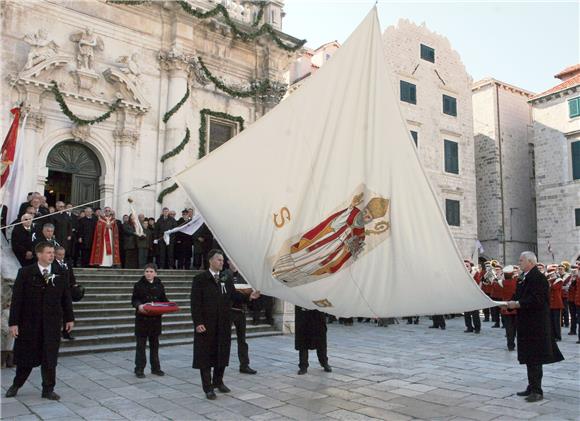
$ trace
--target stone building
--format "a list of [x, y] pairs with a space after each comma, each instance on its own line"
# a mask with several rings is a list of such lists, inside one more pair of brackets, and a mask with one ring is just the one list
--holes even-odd
[[[188, 0], [180, 2], [148, 1], [123, 4], [123, 0], [91, 1], [2, 1], [1, 113], [4, 122], [10, 120], [9, 108], [23, 102], [28, 115], [24, 129], [26, 165], [24, 190], [45, 192], [50, 202], [58, 200], [79, 204], [102, 198], [100, 206], [109, 205], [122, 214], [128, 211], [127, 197], [133, 197], [137, 210], [151, 216], [159, 214], [162, 204], [178, 210], [189, 204], [172, 180], [155, 183], [173, 175], [216, 148], [271, 109], [285, 93], [284, 72], [303, 42], [282, 32], [283, 1], [251, 2]], [[214, 9], [217, 3], [228, 12], [205, 18], [198, 14]], [[255, 39], [250, 35], [267, 22], [270, 30]], [[110, 117], [93, 124], [84, 123], [110, 111]]]
[[306, 80], [328, 61], [332, 56], [340, 47], [340, 43], [336, 40], [324, 44], [316, 49], [305, 48], [293, 63], [289, 67], [287, 75], [287, 81], [289, 85], [288, 94], [290, 94], [301, 86], [305, 80]]
[[418, 150], [419, 157], [437, 195], [451, 231], [461, 253], [465, 258], [472, 255], [477, 235], [477, 215], [471, 89], [472, 80], [459, 56], [445, 37], [429, 30], [424, 24], [418, 25], [403, 19], [394, 26], [387, 27], [383, 35], [385, 56], [392, 72], [395, 95], [400, 98], [401, 110], [410, 131], [409, 141], [414, 141]]
[[536, 229], [535, 182], [533, 164], [534, 150], [531, 135], [531, 107], [528, 101], [533, 95], [531, 92], [491, 78], [487, 78], [473, 84], [473, 118], [477, 191], [478, 238], [482, 245], [486, 256], [497, 259], [506, 264], [516, 263], [521, 252], [527, 250], [536, 251]]
[[533, 115], [533, 140], [535, 148], [535, 162], [537, 209], [537, 233], [538, 252], [540, 260], [547, 262], [577, 259], [580, 255], [580, 64], [566, 68], [555, 76], [561, 81], [556, 86], [530, 99]]

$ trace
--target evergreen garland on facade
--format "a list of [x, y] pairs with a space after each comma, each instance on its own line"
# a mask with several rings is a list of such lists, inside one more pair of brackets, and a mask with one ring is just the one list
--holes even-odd
[[177, 183], [174, 183], [174, 184], [162, 190], [159, 194], [157, 200], [158, 203], [162, 204], [163, 202], [164, 197], [169, 194], [178, 189], [178, 187]]
[[186, 128], [186, 132], [184, 137], [180, 144], [170, 151], [164, 154], [160, 159], [161, 163], [168, 159], [175, 156], [181, 152], [184, 148], [187, 143], [189, 143], [190, 139], [190, 132], [189, 128]]
[[214, 8], [206, 12], [204, 12], [194, 9], [189, 3], [184, 0], [177, 0], [178, 3], [185, 12], [199, 19], [206, 19], [221, 14], [225, 21], [232, 31], [234, 35], [247, 42], [254, 40], [262, 35], [269, 34], [270, 36], [280, 48], [290, 52], [294, 52], [303, 47], [307, 40], [300, 40], [296, 45], [288, 45], [284, 43], [270, 24], [266, 23], [262, 25], [259, 29], [253, 32], [245, 32], [238, 28], [235, 22], [230, 18], [229, 13], [223, 5], [219, 4]]
[[259, 24], [263, 16], [266, 4], [265, 0], [260, 2], [260, 7], [255, 19], [251, 26], [253, 27], [257, 27]]
[[244, 98], [256, 96], [266, 96], [268, 93], [277, 91], [281, 98], [286, 92], [286, 87], [280, 84], [277, 84], [269, 79], [265, 79], [251, 82], [249, 88], [244, 90], [240, 90], [232, 88], [224, 84], [220, 79], [213, 75], [209, 69], [205, 65], [201, 57], [198, 57], [198, 62], [202, 71], [207, 78], [220, 90], [235, 98]]
[[188, 98], [190, 94], [189, 85], [187, 85], [187, 89], [185, 94], [182, 98], [177, 104], [164, 114], [163, 121], [165, 123], [167, 123], [170, 118], [177, 112], [186, 101]]
[[206, 116], [211, 116], [235, 122], [239, 124], [240, 131], [244, 131], [244, 119], [240, 116], [234, 116], [227, 113], [213, 111], [209, 109], [205, 108], [200, 111], [199, 143], [198, 156], [199, 159], [203, 158], [206, 154], [207, 134], [207, 120]]
[[122, 99], [117, 99], [113, 104], [108, 106], [108, 111], [101, 115], [95, 118], [90, 120], [81, 118], [74, 114], [70, 109], [66, 103], [64, 97], [60, 91], [58, 87], [57, 82], [53, 80], [51, 83], [51, 91], [53, 94], [56, 102], [58, 103], [61, 110], [69, 119], [79, 126], [88, 125], [92, 125], [107, 120], [112, 114], [115, 111], [119, 108]]

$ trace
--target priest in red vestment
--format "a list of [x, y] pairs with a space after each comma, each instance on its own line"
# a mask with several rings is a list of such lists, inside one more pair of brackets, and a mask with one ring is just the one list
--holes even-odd
[[96, 225], [93, 239], [92, 250], [90, 260], [90, 266], [97, 266], [106, 267], [121, 266], [119, 242], [119, 233], [117, 224], [110, 207], [105, 207], [103, 214], [99, 218]]

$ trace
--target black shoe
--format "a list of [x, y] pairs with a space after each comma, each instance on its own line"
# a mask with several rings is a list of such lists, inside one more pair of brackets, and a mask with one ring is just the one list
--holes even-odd
[[69, 334], [71, 333], [65, 332], [64, 331], [62, 335], [63, 339], [72, 340], [76, 339], [74, 337]]
[[515, 351], [515, 347], [508, 347], [508, 351]]
[[146, 377], [143, 370], [136, 370], [135, 373], [136, 377], [139, 378], [144, 378]]
[[525, 398], [526, 401], [531, 403], [533, 402], [537, 402], [543, 400], [543, 395], [538, 393], [537, 393], [533, 392], [535, 393], [530, 393], [530, 395]]
[[437, 326], [431, 325], [433, 326], [429, 326], [429, 328], [437, 328]]
[[151, 373], [158, 376], [163, 376], [165, 375], [164, 371], [160, 370], [162, 369], [158, 369], [156, 370], [152, 370]]
[[332, 370], [331, 366], [330, 366], [327, 364], [323, 366], [324, 371], [328, 373], [332, 372]]
[[578, 344], [580, 344], [580, 340], [579, 340], [575, 342]]
[[576, 335], [576, 332], [575, 331], [571, 331], [567, 334], [570, 335]]
[[213, 391], [206, 392], [206, 398], [209, 400], [216, 400], [217, 397], [214, 391], [212, 390]]
[[17, 395], [19, 388], [13, 385], [6, 391], [5, 397], [9, 398], [14, 397]]
[[222, 385], [214, 386], [218, 391], [222, 393], [228, 393], [232, 391], [224, 384], [220, 384]]
[[480, 330], [474, 330], [475, 335], [476, 334], [480, 334]]
[[494, 328], [500, 328], [500, 325], [499, 324], [495, 324], [491, 327]]
[[417, 320], [413, 322], [413, 324], [417, 324], [420, 322]]
[[41, 396], [45, 399], [57, 401], [60, 400], [60, 396], [53, 391], [49, 391], [47, 392], [43, 392]]
[[441, 326], [440, 329], [442, 330], [446, 330], [446, 327], [445, 326]]
[[529, 396], [531, 393], [531, 391], [528, 387], [526, 390], [519, 392], [516, 393], [517, 396]]
[[472, 333], [475, 331], [472, 329], [467, 328], [469, 329], [464, 330], [464, 333]]
[[307, 373], [307, 369], [305, 368], [300, 368], [297, 374], [299, 375], [303, 375]]
[[257, 371], [248, 366], [244, 366], [246, 367], [240, 367], [239, 372], [240, 370], [240, 373], [250, 374], [252, 375], [257, 373]]

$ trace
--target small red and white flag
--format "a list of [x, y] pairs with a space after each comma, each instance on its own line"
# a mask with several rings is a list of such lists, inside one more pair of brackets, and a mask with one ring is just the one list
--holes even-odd
[[20, 120], [21, 110], [20, 106], [15, 108], [11, 109], [11, 113], [14, 115], [14, 119], [2, 146], [0, 154], [1, 155], [0, 172], [0, 188], [6, 184], [10, 175], [10, 167], [14, 161], [16, 153], [16, 147]]

